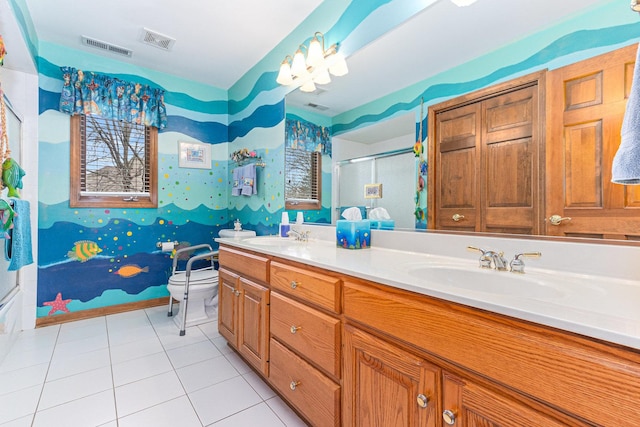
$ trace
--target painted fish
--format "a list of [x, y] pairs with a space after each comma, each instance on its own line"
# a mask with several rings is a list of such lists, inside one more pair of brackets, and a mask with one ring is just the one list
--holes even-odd
[[71, 251], [68, 252], [67, 256], [70, 258], [75, 259], [81, 262], [85, 262], [91, 258], [95, 256], [102, 251], [95, 242], [85, 240], [81, 241], [75, 242], [74, 246]]
[[149, 266], [142, 268], [137, 265], [132, 264], [128, 265], [125, 265], [121, 267], [113, 273], [119, 275], [124, 278], [128, 278], [133, 277], [141, 273], [147, 273], [149, 270]]

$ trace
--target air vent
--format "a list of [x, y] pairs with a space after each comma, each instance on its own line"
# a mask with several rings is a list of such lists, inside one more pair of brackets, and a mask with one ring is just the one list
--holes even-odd
[[176, 41], [175, 39], [146, 28], [143, 28], [141, 39], [143, 43], [151, 45], [160, 49], [168, 51], [171, 50]]
[[329, 107], [313, 103], [307, 103], [306, 106], [320, 111], [324, 111], [329, 109]]
[[133, 51], [129, 49], [118, 46], [102, 41], [84, 36], [82, 36], [82, 44], [91, 47], [99, 49], [121, 55], [128, 57], [132, 57]]

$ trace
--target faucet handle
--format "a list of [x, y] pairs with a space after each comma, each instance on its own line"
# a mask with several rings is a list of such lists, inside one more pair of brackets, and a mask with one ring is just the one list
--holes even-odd
[[527, 253], [522, 253], [515, 255], [513, 260], [510, 262], [510, 266], [511, 272], [523, 274], [525, 265], [523, 259], [522, 261], [521, 257], [537, 258], [541, 257], [541, 252], [529, 252]]
[[481, 254], [479, 261], [479, 264], [480, 268], [491, 268], [491, 264], [492, 260], [491, 256], [492, 252], [477, 247], [471, 246], [467, 246], [467, 250], [474, 252], [480, 252]]

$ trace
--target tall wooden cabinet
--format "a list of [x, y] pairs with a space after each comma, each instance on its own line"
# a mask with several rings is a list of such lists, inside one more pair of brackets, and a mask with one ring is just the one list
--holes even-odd
[[544, 107], [545, 73], [536, 73], [484, 90], [429, 107], [429, 188], [428, 223], [429, 228], [469, 231], [480, 231], [522, 234], [539, 234], [542, 227], [541, 215], [544, 175], [539, 172], [543, 164], [544, 118], [542, 112]]

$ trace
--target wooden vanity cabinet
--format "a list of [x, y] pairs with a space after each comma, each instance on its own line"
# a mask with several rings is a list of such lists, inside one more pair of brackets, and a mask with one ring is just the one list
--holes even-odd
[[218, 327], [220, 334], [252, 365], [264, 375], [268, 377], [269, 369], [269, 305], [270, 293], [266, 283], [268, 276], [268, 259], [256, 255], [220, 247], [219, 258], [220, 266], [233, 266], [237, 271], [230, 270], [225, 267], [219, 267], [219, 284]]

